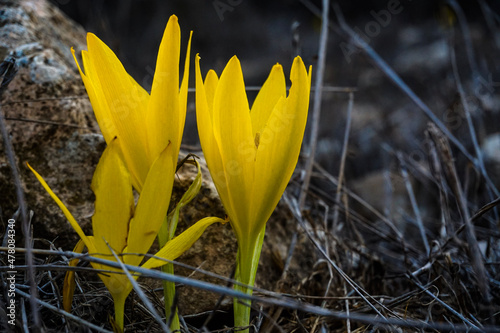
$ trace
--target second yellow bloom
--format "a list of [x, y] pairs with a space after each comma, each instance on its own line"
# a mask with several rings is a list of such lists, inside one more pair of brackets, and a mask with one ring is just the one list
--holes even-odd
[[[300, 57], [296, 57], [293, 63], [290, 76], [292, 83], [288, 96], [282, 66], [278, 64], [274, 66], [250, 109], [246, 93], [241, 66], [238, 59], [234, 57], [230, 60], [219, 79], [214, 71], [209, 71], [204, 82], [202, 78], [198, 56], [196, 62], [196, 103], [198, 128], [200, 140], [207, 164], [238, 241], [238, 255], [235, 279], [244, 285], [236, 285], [235, 289], [251, 295], [254, 283], [267, 221], [278, 203], [294, 171], [299, 155], [307, 119], [311, 76], [307, 71]], [[235, 327], [246, 327], [249, 323], [250, 303], [234, 300]]]

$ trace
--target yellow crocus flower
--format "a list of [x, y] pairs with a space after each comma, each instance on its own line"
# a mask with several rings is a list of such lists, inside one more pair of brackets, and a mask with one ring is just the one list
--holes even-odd
[[[94, 174], [91, 187], [95, 194], [95, 212], [92, 218], [93, 237], [85, 235], [79, 224], [62, 202], [38, 173], [28, 163], [28, 166], [45, 189], [58, 205], [87, 248], [90, 255], [115, 261], [110, 246], [124, 264], [138, 266], [144, 258], [143, 254], [148, 252], [165, 218], [169, 206], [174, 174], [176, 165], [171, 158], [173, 146], [169, 144], [153, 163], [147, 175], [142, 192], [135, 206], [130, 174], [121, 158], [121, 150], [117, 138], [111, 142], [102, 155]], [[120, 330], [123, 330], [124, 303], [133, 286], [121, 269], [110, 267], [96, 263], [91, 264], [96, 269], [102, 269], [116, 273], [104, 273], [99, 275], [112, 296], [115, 304], [115, 321]], [[170, 260], [174, 260], [189, 248], [201, 235], [206, 228], [211, 224], [225, 221], [212, 217], [201, 220], [181, 234], [167, 243], [155, 256]], [[152, 257], [141, 266], [145, 268], [152, 268], [162, 266], [166, 262]]]
[[[307, 119], [310, 91], [311, 71], [308, 73], [300, 57], [296, 57], [292, 66], [290, 77], [292, 83], [288, 96], [282, 66], [276, 63], [250, 109], [246, 93], [241, 67], [238, 59], [234, 56], [228, 63], [219, 79], [214, 71], [209, 71], [204, 82], [201, 75], [198, 55], [196, 61], [196, 104], [198, 129], [202, 147], [209, 169], [238, 241], [239, 248], [237, 262], [236, 280], [246, 285], [253, 286], [265, 231], [265, 225], [279, 201], [289, 181], [297, 163]], [[248, 325], [250, 312], [249, 303], [235, 300], [235, 327]], [[236, 286], [240, 290], [252, 294], [251, 288]]]
[[173, 14], [167, 23], [158, 53], [156, 69], [150, 94], [139, 85], [127, 72], [112, 50], [91, 32], [87, 34], [88, 51], [82, 51], [83, 70], [79, 64], [72, 48], [72, 52], [88, 94], [98, 123], [107, 145], [116, 137], [120, 138], [120, 144], [123, 156], [131, 175], [134, 187], [140, 192], [143, 186], [151, 164], [165, 148], [169, 142], [172, 146], [171, 153], [176, 162], [180, 147], [186, 114], [191, 36], [188, 43], [182, 83], [179, 90], [180, 34], [180, 29], [177, 17]]

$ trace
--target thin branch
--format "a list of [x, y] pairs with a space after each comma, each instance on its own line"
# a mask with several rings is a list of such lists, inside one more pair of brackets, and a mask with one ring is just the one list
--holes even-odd
[[311, 133], [309, 145], [309, 153], [305, 169], [305, 174], [299, 199], [299, 205], [301, 212], [304, 207], [314, 162], [318, 137], [321, 106], [323, 87], [323, 80], [325, 69], [328, 36], [329, 8], [330, 7], [329, 0], [323, 0], [323, 12], [318, 55], [318, 62], [316, 70], [316, 78], [313, 111], [311, 122]]
[[[347, 155], [349, 137], [350, 133], [352, 118], [352, 112], [354, 100], [354, 96], [353, 92], [350, 92], [346, 118], [346, 122], [344, 136], [340, 166], [335, 202], [340, 203], [341, 199], [342, 189], [344, 181], [344, 177], [345, 163]], [[333, 215], [333, 224], [332, 231], [335, 231], [337, 226], [339, 213], [339, 205], [336, 203], [335, 208]]]
[[475, 56], [473, 47], [472, 42], [471, 33], [464, 13], [462, 9], [458, 3], [454, 0], [448, 0], [447, 3], [453, 10], [457, 17], [463, 36], [464, 45], [467, 57], [472, 74], [473, 78], [474, 88], [475, 92], [479, 91], [479, 79], [480, 77]]
[[161, 320], [161, 315], [158, 314], [150, 301], [144, 293], [136, 281], [127, 268], [119, 258], [114, 251], [107, 241], [106, 244], [110, 250], [114, 257], [116, 261], [124, 272], [136, 293], [146, 307], [150, 312], [155, 321], [158, 323], [164, 332], [170, 333], [171, 331], [167, 325]]
[[100, 131], [97, 128], [87, 127], [77, 125], [73, 124], [68, 124], [57, 122], [45, 120], [31, 119], [27, 118], [9, 117], [5, 117], [5, 120], [13, 121], [28, 122], [41, 124], [52, 125], [82, 129], [91, 131], [96, 132], [96, 133]]
[[[235, 290], [231, 288], [189, 278], [164, 273], [160, 271], [129, 265], [123, 265], [130, 271], [138, 273], [142, 276], [179, 283], [189, 286], [232, 297], [236, 297], [241, 299], [245, 299], [298, 311], [343, 320], [349, 319], [354, 322], [376, 325], [382, 328], [388, 325], [402, 327], [426, 329], [432, 329], [442, 331], [469, 332], [498, 332], [498, 327], [490, 326], [486, 326], [479, 329], [468, 325], [458, 324], [451, 324], [440, 322], [433, 323], [412, 319], [384, 318], [383, 317], [352, 312], [348, 315], [344, 312], [330, 310], [302, 302], [295, 301], [287, 297], [281, 296], [274, 296], [262, 297], [254, 295], [250, 295]], [[67, 251], [60, 251], [38, 250], [45, 253], [62, 255], [80, 260], [89, 261], [116, 268], [122, 268], [118, 262]], [[17, 290], [15, 291], [25, 297], [30, 297], [32, 296]], [[36, 301], [46, 307], [45, 303], [37, 299]], [[66, 312], [60, 312], [69, 318]]]
[[490, 210], [500, 204], [500, 198], [498, 198], [480, 208], [471, 218], [471, 221], [474, 221], [481, 217], [483, 215]]
[[457, 173], [455, 166], [453, 162], [454, 161], [450, 146], [443, 134], [439, 132], [435, 125], [431, 123], [428, 130], [432, 138], [441, 157], [441, 160], [448, 177], [448, 182], [456, 198], [458, 208], [465, 225], [466, 239], [468, 244], [470, 260], [475, 273], [476, 273], [479, 286], [485, 300], [489, 302], [491, 298], [489, 287], [487, 280], [487, 275], [482, 256], [477, 239], [474, 226], [472, 223], [466, 200]]
[[469, 160], [475, 165], [477, 165], [477, 161], [467, 150], [463, 145], [448, 129], [432, 111], [411, 89], [398, 75], [363, 39], [346, 24], [342, 13], [338, 5], [334, 4], [334, 10], [337, 16], [337, 19], [341, 28], [355, 44], [359, 48], [365, 52], [372, 60], [377, 67], [400, 89], [419, 107], [430, 120], [435, 123], [438, 127]]
[[493, 192], [496, 197], [500, 196], [500, 193], [490, 178], [486, 170], [484, 163], [483, 155], [481, 149], [477, 140], [477, 136], [471, 116], [471, 113], [469, 109], [469, 105], [467, 101], [464, 89], [462, 85], [458, 69], [454, 47], [451, 44], [450, 49], [450, 53], [453, 71], [458, 92], [459, 93], [465, 116], [469, 130], [470, 135], [477, 158], [477, 166], [485, 179], [488, 185], [487, 190], [489, 196], [492, 201], [493, 197]]
[[426, 251], [426, 255], [430, 255], [430, 248], [428, 240], [426, 234], [425, 229], [415, 196], [408, 174], [407, 170], [406, 165], [403, 158], [401, 153], [398, 153], [397, 155], [400, 165], [401, 174], [403, 178], [410, 201], [412, 208], [414, 212], [417, 223], [421, 236]]
[[417, 277], [411, 273], [408, 273], [408, 278], [420, 289], [425, 293], [431, 297], [436, 301], [442, 306], [459, 318], [461, 320], [471, 326], [471, 328], [476, 329], [481, 331], [482, 329], [475, 325], [469, 320], [462, 315], [457, 311], [450, 306], [445, 302], [440, 299], [435, 295], [428, 290], [428, 288], [424, 288], [419, 282]]
[[16, 288], [15, 290], [17, 294], [30, 299], [30, 302], [33, 298], [37, 304], [50, 310], [55, 313], [59, 314], [79, 324], [80, 327], [85, 326], [94, 330], [98, 332], [111, 333], [113, 332], [100, 327], [95, 325], [67, 312], [56, 307], [50, 304], [36, 298]]
[[[25, 241], [25, 247], [27, 250], [25, 258], [28, 269], [27, 273], [30, 286], [30, 292], [34, 297], [30, 299], [30, 304], [34, 330], [36, 333], [41, 326], [41, 322], [36, 300], [38, 293], [35, 278], [35, 270], [34, 266], [33, 255], [31, 251], [32, 245], [30, 234], [30, 224], [28, 218], [26, 202], [16, 161], [14, 150], [7, 130], [3, 113], [0, 106], [0, 130], [5, 148], [5, 152], [11, 168], [16, 192], [17, 201], [19, 205], [21, 223]], [[0, 76], [4, 76], [0, 87], [0, 100], [7, 87], [14, 77], [17, 72], [17, 66], [13, 58], [5, 61], [0, 65]]]

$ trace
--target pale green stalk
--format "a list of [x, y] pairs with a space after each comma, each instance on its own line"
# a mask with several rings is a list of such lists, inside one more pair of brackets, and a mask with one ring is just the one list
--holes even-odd
[[[162, 282], [163, 286], [164, 296], [165, 313], [167, 324], [171, 317], [170, 329], [173, 331], [180, 330], [180, 324], [176, 306], [175, 308], [175, 312], [172, 316], [172, 310], [174, 309], [175, 289], [175, 283], [170, 281], [164, 281]], [[166, 243], [172, 239], [175, 233], [176, 228], [178, 219], [170, 219], [166, 217], [163, 225], [159, 232], [158, 237], [159, 245], [161, 249]], [[162, 272], [169, 274], [174, 274], [174, 267], [172, 263], [169, 263], [161, 267]], [[173, 229], [172, 233], [168, 232]]]
[[[239, 246], [237, 258], [237, 264], [235, 278], [236, 281], [243, 285], [235, 284], [234, 289], [249, 295], [252, 295], [260, 256], [265, 233], [265, 226], [259, 234], [255, 242], [247, 242], [245, 243], [251, 246], [247, 248], [242, 248]], [[234, 307], [234, 325], [236, 328], [241, 327], [247, 327], [250, 321], [251, 301], [235, 298], [233, 299]], [[248, 328], [243, 330], [238, 330], [238, 332], [248, 332]]]
[[[160, 247], [161, 248], [174, 237], [178, 222], [181, 208], [188, 204], [198, 193], [201, 187], [202, 180], [201, 173], [201, 169], [197, 161], [189, 162], [196, 165], [198, 172], [193, 182], [183, 196], [174, 209], [166, 218], [158, 234], [158, 239]], [[171, 330], [176, 331], [176, 330], [180, 331], [180, 324], [177, 311], [177, 308], [174, 303], [175, 299], [175, 282], [163, 281], [164, 294], [165, 314], [167, 322], [172, 318], [170, 326]], [[169, 263], [161, 267], [162, 272], [174, 275], [174, 267], [172, 263]], [[175, 313], [171, 314], [174, 308]]]

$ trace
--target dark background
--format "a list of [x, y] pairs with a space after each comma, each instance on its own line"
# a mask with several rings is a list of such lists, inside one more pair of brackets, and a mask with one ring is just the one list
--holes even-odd
[[[314, 12], [314, 7], [321, 13], [321, 1], [301, 1], [297, 0], [267, 1], [232, 0], [210, 1], [115, 0], [111, 1], [91, 0], [53, 0], [55, 4], [87, 30], [96, 34], [114, 50], [132, 76], [149, 90], [155, 66], [157, 50], [168, 18], [173, 14], [178, 15], [182, 33], [182, 58], [190, 29], [194, 32], [191, 57], [198, 52], [202, 58], [202, 70], [205, 74], [211, 67], [220, 74], [228, 60], [236, 54], [241, 61], [247, 85], [261, 85], [275, 62], [282, 63], [287, 74], [294, 56], [299, 52], [306, 65], [313, 65], [313, 86], [315, 74], [321, 21]], [[337, 1], [350, 26], [366, 34], [379, 17], [378, 30], [369, 37], [369, 44], [403, 79], [442, 121], [455, 125], [449, 118], [457, 101], [457, 94], [450, 59], [450, 47], [454, 48], [463, 83], [468, 90], [467, 94], [473, 95], [472, 76], [479, 76], [490, 94], [490, 104], [495, 105], [496, 90], [491, 85], [500, 69], [498, 33], [500, 5], [499, 1], [458, 1], [471, 32], [477, 72], [473, 74], [466, 55], [463, 33], [456, 15], [445, 1], [380, 0], [376, 1]], [[381, 148], [384, 143], [409, 155], [419, 156], [427, 119], [417, 107], [377, 69], [363, 53], [352, 49], [352, 45], [339, 33], [334, 12], [330, 10], [330, 28], [324, 85], [357, 87], [346, 175], [356, 178], [372, 171], [388, 168], [392, 158]], [[341, 152], [347, 93], [324, 93], [317, 160], [332, 173], [338, 172], [338, 158]], [[480, 115], [479, 136], [498, 131], [498, 107], [494, 106]], [[198, 143], [194, 110], [194, 95], [191, 93], [186, 124], [184, 144], [194, 145]], [[299, 43], [296, 47], [292, 42], [294, 25], [298, 24]], [[399, 13], [383, 18], [390, 5], [395, 5]], [[194, 88], [194, 67], [191, 65], [190, 86]], [[482, 6], [486, 5], [491, 11], [487, 15]]]

